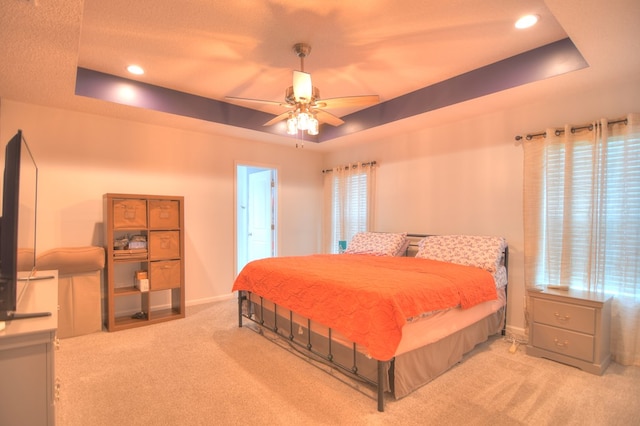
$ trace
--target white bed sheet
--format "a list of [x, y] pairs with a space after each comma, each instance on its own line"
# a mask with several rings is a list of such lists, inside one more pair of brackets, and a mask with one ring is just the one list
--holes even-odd
[[496, 312], [506, 304], [506, 296], [505, 287], [498, 289], [498, 299], [485, 302], [468, 309], [457, 308], [436, 312], [428, 316], [407, 324], [403, 328], [402, 333], [402, 337], [395, 354], [396, 356], [437, 341], [470, 325], [491, 314]]

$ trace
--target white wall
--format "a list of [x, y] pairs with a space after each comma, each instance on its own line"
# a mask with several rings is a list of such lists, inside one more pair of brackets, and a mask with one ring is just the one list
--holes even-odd
[[186, 301], [191, 304], [229, 296], [234, 277], [234, 182], [236, 161], [266, 164], [279, 169], [279, 254], [312, 254], [320, 249], [322, 192], [321, 153], [295, 147], [221, 138], [205, 134], [26, 104], [3, 99], [0, 120], [0, 140], [8, 141], [18, 128], [22, 130], [39, 167], [39, 188], [37, 252], [62, 246], [104, 245], [102, 195], [106, 193], [181, 195], [185, 197], [185, 225]]
[[102, 194], [108, 192], [185, 195], [187, 302], [193, 303], [227, 297], [234, 277], [234, 162], [241, 161], [279, 167], [279, 190], [279, 255], [307, 254], [321, 251], [322, 176], [319, 170], [352, 161], [378, 161], [376, 230], [417, 232], [438, 234], [457, 233], [504, 235], [510, 244], [509, 327], [518, 335], [524, 328], [523, 234], [522, 227], [522, 149], [513, 136], [567, 123], [582, 124], [601, 117], [616, 118], [629, 112], [640, 111], [640, 80], [615, 82], [561, 99], [547, 99], [495, 113], [474, 116], [423, 130], [381, 138], [377, 129], [370, 130], [371, 139], [365, 143], [323, 154], [291, 147], [220, 138], [209, 135], [2, 100], [0, 120], [0, 140], [6, 141], [21, 127], [38, 162], [41, 177], [39, 211], [38, 251], [58, 246], [102, 244]]
[[479, 115], [452, 123], [407, 134], [400, 134], [382, 139], [373, 139], [364, 144], [330, 153], [325, 157], [324, 168], [355, 161], [378, 161], [375, 230], [440, 234], [502, 235], [507, 238], [509, 245], [509, 288], [508, 327], [517, 335], [524, 334], [524, 296], [522, 188], [523, 184], [523, 152], [521, 144], [515, 141], [514, 135], [540, 131], [566, 123], [583, 124], [599, 118], [619, 118], [627, 113], [640, 111], [640, 81], [617, 83], [561, 99], [550, 99], [496, 113]]

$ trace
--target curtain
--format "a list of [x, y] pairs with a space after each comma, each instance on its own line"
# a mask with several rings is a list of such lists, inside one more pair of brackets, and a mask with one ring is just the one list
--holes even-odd
[[331, 170], [324, 170], [324, 253], [338, 253], [338, 241], [348, 241], [357, 233], [369, 230], [373, 223], [374, 207], [373, 200], [375, 192], [375, 162], [358, 163], [335, 167]]
[[524, 195], [525, 283], [527, 287], [546, 284], [567, 284], [573, 288], [612, 295], [612, 358], [622, 365], [640, 365], [640, 286], [638, 279], [640, 268], [640, 114], [629, 114], [624, 121], [613, 123], [603, 119], [578, 128], [567, 126], [561, 130], [547, 129], [544, 138], [533, 138], [524, 142]]

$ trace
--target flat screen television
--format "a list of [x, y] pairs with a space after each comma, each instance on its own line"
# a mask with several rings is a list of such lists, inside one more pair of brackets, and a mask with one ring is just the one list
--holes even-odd
[[34, 159], [20, 129], [7, 144], [5, 150], [5, 163], [3, 179], [2, 206], [2, 216], [0, 220], [0, 321], [6, 321], [52, 315], [50, 312], [18, 312], [18, 303], [20, 299], [18, 281], [25, 281], [24, 285], [20, 286], [24, 291], [31, 280], [51, 278], [46, 276], [37, 276], [35, 266], [35, 260], [37, 193], [38, 170]]

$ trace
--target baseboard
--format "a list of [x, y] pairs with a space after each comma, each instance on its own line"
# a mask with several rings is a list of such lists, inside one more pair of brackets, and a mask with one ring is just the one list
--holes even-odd
[[186, 306], [193, 306], [210, 303], [216, 302], [223, 301], [235, 298], [235, 293], [230, 293], [225, 295], [196, 299], [189, 300], [185, 302]]
[[505, 338], [510, 341], [514, 341], [521, 344], [524, 344], [528, 343], [528, 337], [525, 329], [524, 328], [507, 325], [506, 330]]

